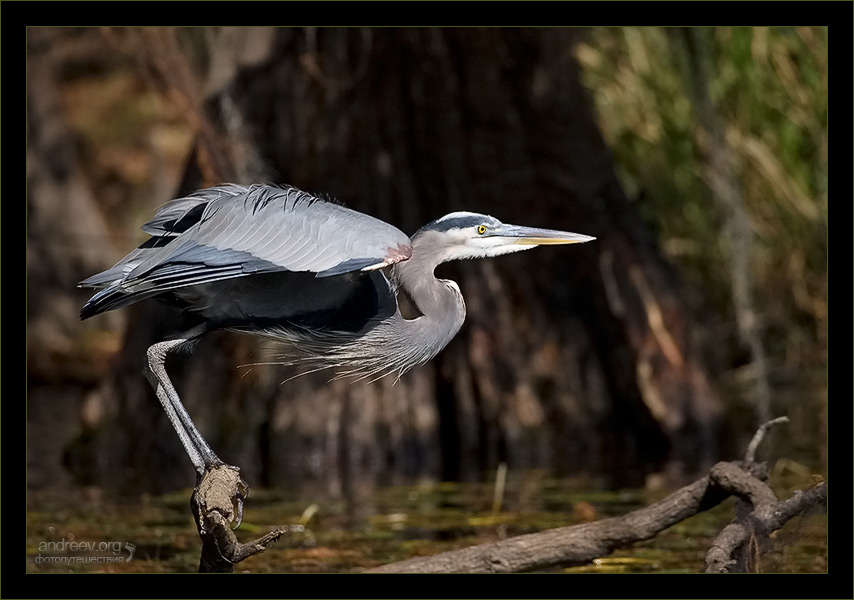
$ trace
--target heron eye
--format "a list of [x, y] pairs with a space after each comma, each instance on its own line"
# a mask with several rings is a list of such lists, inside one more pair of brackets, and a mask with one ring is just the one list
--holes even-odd
[[485, 225], [481, 225], [477, 227], [477, 230], [478, 234], [484, 234], [486, 230], [486, 226]]

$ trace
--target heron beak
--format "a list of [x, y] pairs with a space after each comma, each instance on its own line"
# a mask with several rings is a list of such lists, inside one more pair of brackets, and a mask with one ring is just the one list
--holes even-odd
[[546, 229], [507, 225], [499, 235], [512, 239], [511, 244], [532, 246], [541, 245], [552, 245], [582, 243], [595, 240], [595, 237], [570, 232]]

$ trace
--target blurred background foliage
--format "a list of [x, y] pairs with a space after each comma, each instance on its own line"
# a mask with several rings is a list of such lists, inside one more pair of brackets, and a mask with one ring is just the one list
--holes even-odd
[[[757, 328], [769, 359], [769, 377], [773, 381], [826, 381], [827, 349], [827, 172], [828, 41], [826, 28], [720, 28], [704, 30], [711, 69], [707, 88], [724, 128], [724, 133], [753, 234], [749, 262]], [[704, 132], [698, 127], [684, 40], [668, 28], [594, 28], [577, 50], [585, 85], [593, 92], [603, 134], [614, 153], [621, 182], [664, 253], [678, 269], [697, 314], [704, 317], [710, 363], [737, 391], [748, 392], [754, 378], [746, 351], [738, 339], [729, 279], [730, 239], [722, 233], [723, 214], [698, 164], [702, 161], [698, 140]]]

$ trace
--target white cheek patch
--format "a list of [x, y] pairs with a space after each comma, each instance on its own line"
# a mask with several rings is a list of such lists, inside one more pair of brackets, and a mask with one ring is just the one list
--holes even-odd
[[480, 258], [497, 256], [532, 249], [535, 245], [524, 245], [518, 244], [514, 238], [510, 238], [499, 236], [489, 236], [488, 234], [481, 237], [473, 238], [469, 238], [461, 252], [466, 254], [465, 258]]
[[534, 245], [524, 245], [518, 244], [513, 241], [506, 238], [492, 238], [500, 241], [498, 243], [485, 249], [485, 255], [488, 257], [496, 256], [523, 251], [537, 247]]

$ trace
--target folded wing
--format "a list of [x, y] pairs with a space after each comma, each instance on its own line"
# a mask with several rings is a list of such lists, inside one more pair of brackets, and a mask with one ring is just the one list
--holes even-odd
[[168, 203], [142, 229], [153, 236], [110, 269], [84, 280], [79, 286], [100, 289], [81, 310], [82, 319], [148, 298], [190, 286], [212, 287], [207, 284], [257, 274], [284, 272], [311, 273], [320, 278], [378, 269], [409, 258], [411, 254], [410, 239], [398, 229], [382, 221], [291, 187], [225, 185], [206, 189]]

